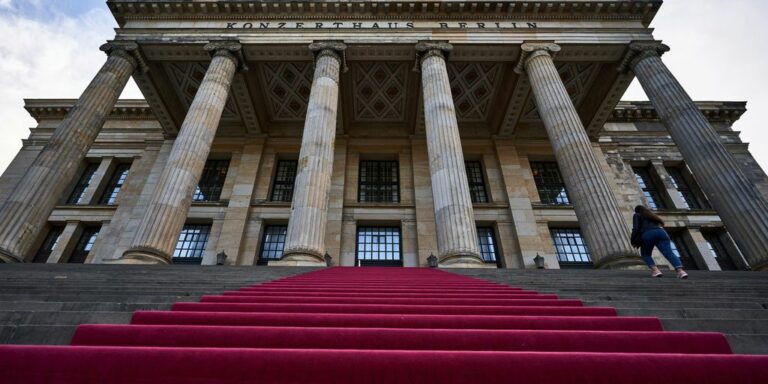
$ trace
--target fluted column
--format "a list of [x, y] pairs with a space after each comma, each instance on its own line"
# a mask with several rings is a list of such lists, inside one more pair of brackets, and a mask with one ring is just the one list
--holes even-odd
[[100, 48], [108, 54], [108, 59], [64, 119], [56, 129], [46, 145], [19, 183], [0, 211], [0, 262], [21, 262], [29, 252], [52, 210], [75, 175], [87, 152], [93, 143], [133, 72], [138, 68], [147, 68], [140, 61], [137, 44], [130, 42], [112, 42], [104, 45]]
[[453, 49], [450, 44], [443, 42], [419, 42], [416, 47], [421, 72], [427, 142], [437, 233], [439, 263], [441, 267], [486, 267], [480, 256], [473, 210], [455, 110], [446, 64], [446, 55]]
[[287, 232], [283, 258], [278, 261], [272, 261], [268, 265], [295, 266], [324, 266], [326, 228], [332, 172], [338, 103], [340, 70], [344, 65], [344, 51], [347, 46], [340, 42], [315, 42], [308, 47], [315, 55], [315, 70], [307, 109], [289, 222]]
[[544, 124], [569, 195], [574, 206], [581, 230], [586, 240], [595, 266], [599, 268], [616, 268], [642, 264], [629, 240], [629, 230], [593, 150], [590, 140], [554, 63], [552, 56], [561, 49], [558, 45], [549, 43], [527, 43], [522, 45], [522, 57], [516, 69], [519, 73], [526, 73], [530, 81], [539, 113]]
[[687, 93], [663, 62], [660, 56], [670, 48], [659, 42], [641, 42], [632, 44], [620, 70], [632, 70], [635, 74], [694, 176], [753, 270], [768, 270], [768, 204], [754, 184], [749, 181], [730, 152], [726, 149], [717, 133], [700, 111]]
[[172, 148], [168, 161], [161, 175], [148, 208], [143, 217], [131, 246], [116, 263], [145, 263], [150, 264], [169, 263], [180, 232], [186, 220], [193, 194], [201, 176], [228, 97], [231, 84], [238, 65], [243, 66], [241, 44], [234, 42], [214, 42], [205, 46], [205, 50], [211, 53], [213, 57], [202, 82], [189, 109]]

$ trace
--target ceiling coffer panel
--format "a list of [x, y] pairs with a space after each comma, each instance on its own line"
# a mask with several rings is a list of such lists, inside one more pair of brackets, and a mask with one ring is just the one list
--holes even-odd
[[303, 121], [305, 117], [312, 83], [313, 71], [313, 65], [311, 61], [304, 62], [264, 62], [258, 65], [266, 98], [265, 102], [272, 121], [281, 122], [292, 122]]
[[[193, 62], [171, 62], [164, 64], [165, 70], [173, 86], [176, 93], [185, 109], [188, 110], [205, 76], [207, 69], [207, 63]], [[240, 114], [235, 102], [230, 91], [228, 99], [222, 114], [221, 120], [229, 122], [241, 122]]]
[[404, 122], [405, 114], [407, 94], [406, 87], [408, 74], [410, 69], [408, 63], [402, 62], [359, 62], [352, 65], [353, 89], [354, 98], [353, 98], [354, 120], [362, 122]]
[[[598, 63], [558, 63], [557, 68], [566, 89], [574, 105], [578, 107], [591, 88], [599, 72], [600, 66]], [[523, 111], [523, 116], [521, 120], [526, 122], [539, 121], [540, 117], [537, 110], [533, 94], [531, 94]]]
[[487, 122], [491, 105], [502, 77], [503, 64], [490, 62], [486, 63], [455, 62], [448, 65], [450, 83], [458, 120], [469, 122]]

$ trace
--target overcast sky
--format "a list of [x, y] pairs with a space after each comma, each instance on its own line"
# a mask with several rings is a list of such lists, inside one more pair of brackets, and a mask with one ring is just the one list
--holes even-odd
[[[103, 0], [0, 0], [0, 172], [4, 170], [21, 147], [21, 139], [26, 137], [35, 122], [23, 108], [23, 98], [77, 98], [104, 62], [106, 57], [97, 47], [114, 36], [115, 23]], [[765, 127], [768, 116], [768, 51], [760, 44], [768, 35], [768, 0], [667, 0], [654, 21], [655, 37], [664, 41], [673, 48], [663, 59], [695, 100], [748, 101], [748, 111], [734, 127], [742, 132], [742, 140], [752, 143], [751, 150], [764, 169], [768, 168], [768, 131]], [[624, 96], [624, 100], [648, 100], [636, 81]], [[122, 98], [143, 98], [132, 80], [123, 93]]]

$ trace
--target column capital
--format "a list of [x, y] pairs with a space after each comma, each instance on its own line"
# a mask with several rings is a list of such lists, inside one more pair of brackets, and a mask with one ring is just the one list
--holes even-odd
[[339, 62], [343, 72], [347, 73], [348, 69], [346, 59], [346, 53], [347, 45], [341, 41], [315, 41], [309, 45], [309, 50], [313, 53], [314, 57], [315, 63], [322, 57], [326, 56], [331, 57]]
[[628, 50], [617, 70], [620, 72], [626, 72], [634, 69], [637, 63], [649, 57], [660, 57], [665, 53], [669, 51], [670, 47], [660, 41], [638, 41], [630, 43]]
[[518, 74], [521, 74], [525, 72], [525, 64], [532, 58], [542, 55], [547, 55], [554, 57], [561, 49], [560, 45], [550, 42], [526, 42], [521, 45], [521, 52], [519, 60], [515, 67], [514, 71]]
[[114, 56], [123, 58], [129, 61], [133, 65], [135, 69], [141, 73], [146, 73], [149, 69], [147, 62], [141, 53], [138, 44], [133, 41], [108, 41], [108, 42], [100, 46], [100, 50], [104, 52], [109, 56]]
[[242, 46], [237, 40], [223, 40], [219, 41], [212, 41], [205, 45], [203, 49], [209, 53], [213, 57], [221, 56], [226, 57], [234, 61], [237, 65], [238, 71], [243, 72], [247, 71], [248, 69], [245, 58], [242, 51]]
[[414, 67], [414, 71], [418, 72], [424, 60], [433, 56], [437, 56], [446, 60], [453, 49], [453, 45], [445, 41], [421, 41], [416, 44], [415, 48], [417, 53], [416, 58], [416, 62]]

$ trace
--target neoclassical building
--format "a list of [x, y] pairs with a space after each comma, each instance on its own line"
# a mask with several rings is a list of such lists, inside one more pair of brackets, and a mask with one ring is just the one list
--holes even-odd
[[[214, 264], [224, 256], [230, 265], [357, 266], [377, 265], [462, 267], [505, 268], [568, 267], [625, 268], [642, 265], [629, 240], [633, 206], [644, 203], [664, 217], [678, 253], [690, 269], [768, 269], [768, 179], [731, 126], [747, 110], [742, 102], [693, 102], [662, 60], [668, 47], [655, 38], [649, 25], [661, 5], [661, 0], [569, 1], [221, 1], [109, 0], [108, 4], [119, 25], [114, 38], [102, 46], [107, 60], [78, 100], [26, 100], [26, 108], [38, 123], [0, 180], [0, 261], [9, 262], [161, 264], [166, 263]], [[618, 101], [634, 78], [639, 80], [651, 102]], [[129, 78], [135, 79], [146, 100], [117, 100]]]

